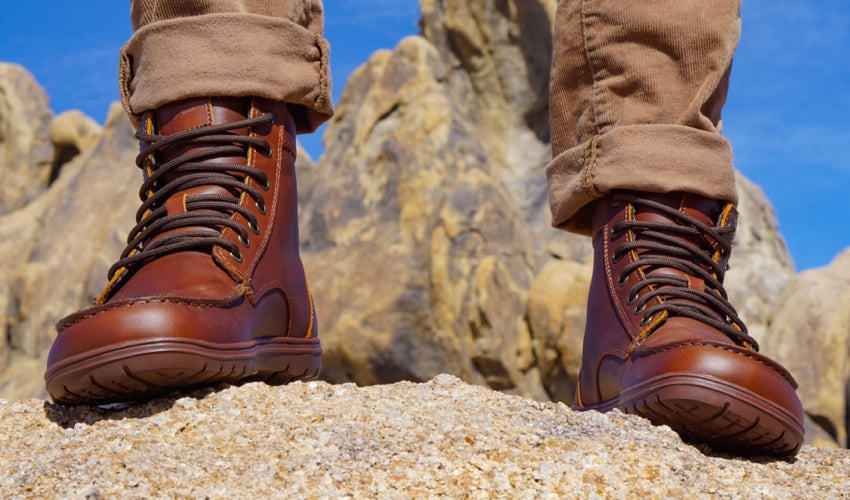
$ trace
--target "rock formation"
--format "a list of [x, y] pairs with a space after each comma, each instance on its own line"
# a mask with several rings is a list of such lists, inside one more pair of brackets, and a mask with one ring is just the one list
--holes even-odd
[[[351, 76], [325, 137], [326, 151], [316, 162], [301, 153], [298, 165], [303, 255], [317, 304], [327, 380], [365, 385], [403, 380], [426, 381], [441, 373], [452, 373], [465, 381], [540, 400], [571, 400], [579, 367], [591, 249], [588, 239], [550, 229], [544, 170], [549, 154], [547, 88], [555, 0], [502, 1], [422, 0], [422, 35], [403, 39], [395, 50], [378, 52]], [[41, 376], [54, 321], [92, 300], [104, 285], [106, 269], [120, 253], [138, 203], [138, 170], [132, 167], [137, 149], [128, 120], [115, 108], [102, 132], [79, 116], [65, 115], [52, 120], [45, 104], [22, 75], [0, 71], [0, 88], [3, 96], [32, 95], [38, 105], [6, 99], [0, 120], [4, 124], [0, 176], [41, 180], [41, 188], [0, 214], [0, 320], [6, 332], [0, 340], [0, 397], [15, 399], [43, 395]], [[771, 207], [759, 188], [739, 176], [741, 218], [727, 289], [751, 330], [770, 355], [802, 352], [800, 345], [825, 334], [811, 325], [841, 333], [838, 315], [829, 324], [802, 318], [785, 322], [797, 293], [803, 298], [818, 281], [796, 278]], [[804, 406], [833, 439], [845, 437], [849, 350], [837, 339], [828, 363], [816, 369], [784, 361], [802, 374]], [[32, 125], [10, 129], [7, 109], [31, 109]], [[822, 444], [831, 439], [810, 422], [809, 436]], [[43, 144], [25, 157], [19, 144]], [[826, 386], [834, 398], [827, 404], [817, 388]], [[815, 377], [838, 375], [825, 386]], [[75, 149], [81, 151], [66, 164], [62, 158]], [[835, 281], [834, 296], [846, 285]], [[794, 285], [776, 302], [792, 278]]]
[[16, 65], [0, 63], [0, 167], [0, 216], [24, 206], [46, 188], [50, 177], [53, 152], [48, 136], [48, 126], [51, 115], [46, 94], [31, 75], [24, 69]]
[[[395, 50], [377, 53], [349, 79], [326, 136], [326, 150], [310, 179], [302, 217], [305, 259], [320, 313], [320, 328], [329, 354], [324, 374], [329, 380], [369, 383], [402, 379], [424, 380], [447, 371], [469, 381], [536, 398], [571, 399], [578, 370], [591, 251], [589, 240], [550, 229], [543, 170], [550, 156], [546, 97], [554, 1], [485, 3], [448, 0], [440, 2], [423, 1], [423, 36], [404, 39]], [[769, 204], [760, 190], [741, 176], [741, 224], [729, 292], [743, 304], [742, 313], [756, 336], [764, 332], [775, 294], [793, 274], [793, 266]]]
[[162, 399], [124, 409], [68, 408], [36, 400], [0, 404], [0, 494], [4, 498], [176, 498], [579, 498], [840, 498], [850, 492], [850, 451], [805, 447], [794, 460], [760, 458], [744, 460], [686, 444], [667, 427], [652, 427], [645, 419], [619, 413], [573, 412], [561, 403], [536, 402], [464, 383], [452, 376], [441, 376], [426, 384], [401, 383], [363, 388], [314, 382], [278, 387], [255, 384]]
[[809, 415], [840, 443], [847, 444], [847, 433], [850, 428], [850, 248], [837, 256], [831, 264], [823, 268], [810, 270], [795, 276], [780, 297], [770, 323], [771, 336], [767, 340], [765, 348], [788, 368], [800, 383], [799, 394]]
[[5, 397], [25, 397], [43, 394], [43, 372], [45, 356], [55, 334], [53, 324], [60, 318], [97, 297], [105, 283], [105, 272], [122, 248], [136, 209], [139, 171], [132, 167], [138, 145], [133, 139], [133, 130], [118, 104], [112, 109], [103, 134], [98, 143], [63, 166], [49, 188], [24, 207], [0, 218], [0, 286], [0, 321], [6, 334], [0, 341], [0, 393]]

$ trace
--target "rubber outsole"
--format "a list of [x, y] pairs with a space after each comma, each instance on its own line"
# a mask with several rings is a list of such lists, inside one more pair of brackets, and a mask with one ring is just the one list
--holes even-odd
[[81, 354], [53, 364], [45, 374], [47, 391], [55, 402], [72, 405], [114, 403], [148, 399], [174, 391], [224, 383], [236, 384], [252, 381], [263, 381], [272, 385], [279, 385], [298, 380], [311, 380], [317, 378], [321, 367], [321, 348], [318, 338], [270, 337], [241, 343], [219, 344], [181, 338], [166, 338], [123, 344]]
[[656, 425], [667, 425], [686, 439], [707, 444], [715, 449], [741, 455], [794, 456], [803, 444], [804, 431], [801, 421], [785, 409], [754, 393], [738, 386], [710, 376], [689, 374], [672, 374], [654, 378], [623, 391], [617, 398], [595, 405], [573, 407], [578, 410], [590, 410], [607, 411], [617, 408], [626, 413], [638, 415], [646, 418]]

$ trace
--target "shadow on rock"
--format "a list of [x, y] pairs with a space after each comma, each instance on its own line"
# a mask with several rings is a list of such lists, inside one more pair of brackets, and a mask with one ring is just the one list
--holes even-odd
[[199, 388], [191, 391], [175, 392], [154, 399], [97, 405], [83, 405], [71, 406], [44, 401], [44, 410], [46, 418], [64, 428], [72, 428], [81, 423], [90, 426], [104, 420], [144, 419], [171, 409], [178, 400], [188, 398], [203, 399], [212, 394], [230, 388], [231, 384], [223, 384], [213, 387]]

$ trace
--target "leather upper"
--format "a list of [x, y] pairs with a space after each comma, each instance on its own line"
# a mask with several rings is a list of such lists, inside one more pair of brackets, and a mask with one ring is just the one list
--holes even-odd
[[[202, 155], [197, 161], [245, 165], [258, 169], [269, 179], [266, 186], [249, 176], [232, 175], [262, 192], [262, 204], [237, 188], [203, 184], [202, 180], [196, 185], [168, 194], [165, 204], [168, 215], [186, 213], [194, 196], [205, 195], [239, 196], [238, 204], [253, 214], [257, 222], [253, 225], [243, 213], [233, 212], [230, 218], [246, 230], [247, 239], [230, 227], [222, 227], [218, 237], [233, 243], [239, 250], [236, 254], [220, 246], [187, 250], [160, 256], [136, 269], [121, 269], [114, 276], [96, 305], [62, 319], [56, 327], [59, 332], [47, 364], [104, 346], [155, 339], [160, 336], [195, 338], [212, 342], [236, 343], [261, 337], [278, 336], [312, 337], [317, 333], [312, 302], [298, 251], [297, 194], [294, 164], [296, 147], [294, 122], [284, 103], [260, 99], [201, 98], [178, 102], [143, 115], [140, 129], [148, 133], [166, 136], [190, 129], [237, 121], [269, 113], [274, 116], [270, 124], [230, 132], [260, 139], [269, 143], [271, 154], [267, 156], [255, 148], [246, 148], [246, 154], [232, 154], [219, 157], [203, 157], [204, 145], [196, 145], [166, 149], [141, 162], [146, 178], [155, 172], [158, 164], [189, 155]], [[143, 244], [148, 245], [170, 232], [193, 231], [194, 227], [184, 227], [156, 235]], [[158, 180], [157, 189], [168, 189], [170, 179], [166, 176]]]
[[[647, 255], [649, 244], [628, 245], [642, 237], [640, 231], [615, 229], [621, 221], [653, 222], [662, 225], [681, 225], [681, 221], [671, 219], [667, 214], [638, 203], [619, 201], [610, 196], [599, 201], [594, 214], [594, 268], [590, 290], [582, 366], [577, 394], [577, 406], [585, 408], [603, 405], [617, 398], [621, 392], [653, 378], [679, 373], [695, 374], [724, 381], [752, 391], [785, 407], [795, 408], [801, 417], [802, 409], [794, 391], [797, 384], [784, 368], [758, 352], [755, 343], [733, 338], [707, 323], [664, 310], [665, 302], [671, 299], [664, 286], [634, 286], [649, 277], [667, 276], [685, 280], [689, 289], [714, 292], [703, 277], [661, 264], [638, 266], [632, 265], [639, 259], [649, 262], [662, 262]], [[700, 247], [724, 272], [729, 255], [723, 248], [731, 246], [737, 215], [734, 207], [689, 194], [675, 193], [664, 195], [648, 195], [649, 199], [663, 204], [715, 228], [729, 228], [721, 233], [722, 243], [694, 231], [670, 231], [668, 236]], [[711, 315], [725, 322], [729, 320], [715, 310]], [[722, 283], [723, 274], [710, 271]], [[617, 252], [618, 248], [635, 248], [626, 252]], [[624, 274], [631, 264], [633, 271]], [[689, 303], [679, 298], [678, 303]], [[678, 294], [687, 296], [687, 290]]]

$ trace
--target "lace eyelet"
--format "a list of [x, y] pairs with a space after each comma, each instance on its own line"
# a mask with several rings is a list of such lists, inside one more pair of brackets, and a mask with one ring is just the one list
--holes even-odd
[[644, 312], [646, 308], [646, 304], [645, 303], [635, 310], [635, 314], [640, 314]]
[[627, 297], [626, 305], [632, 305], [634, 304], [636, 300], [636, 296], [631, 295]]
[[623, 255], [624, 254], [614, 254], [611, 259], [612, 263], [616, 264], [617, 263], [622, 259]]
[[620, 277], [617, 282], [618, 286], [622, 287], [623, 286], [628, 283], [629, 279], [630, 279], [630, 275], [626, 275]]
[[267, 213], [267, 208], [265, 204], [265, 203], [254, 202], [261, 215], [266, 215]]
[[268, 158], [272, 158], [274, 153], [274, 152], [270, 146], [268, 149], [268, 151], [263, 151], [259, 152], [265, 157]]
[[248, 223], [249, 228], [255, 235], [259, 235], [260, 233], [260, 228], [258, 224], [251, 222]]
[[270, 180], [267, 176], [264, 183], [259, 186], [265, 191], [269, 191], [271, 185]]
[[243, 261], [243, 257], [241, 253], [242, 252], [237, 251], [235, 255], [233, 252], [229, 252], [230, 256], [238, 263], [242, 263]]
[[240, 234], [238, 238], [240, 242], [246, 249], [251, 248], [251, 246], [250, 242], [248, 238], [241, 235]]
[[642, 318], [639, 324], [641, 325], [639, 326], [645, 326], [650, 322], [652, 318], [651, 316], [647, 317], [646, 316]]

